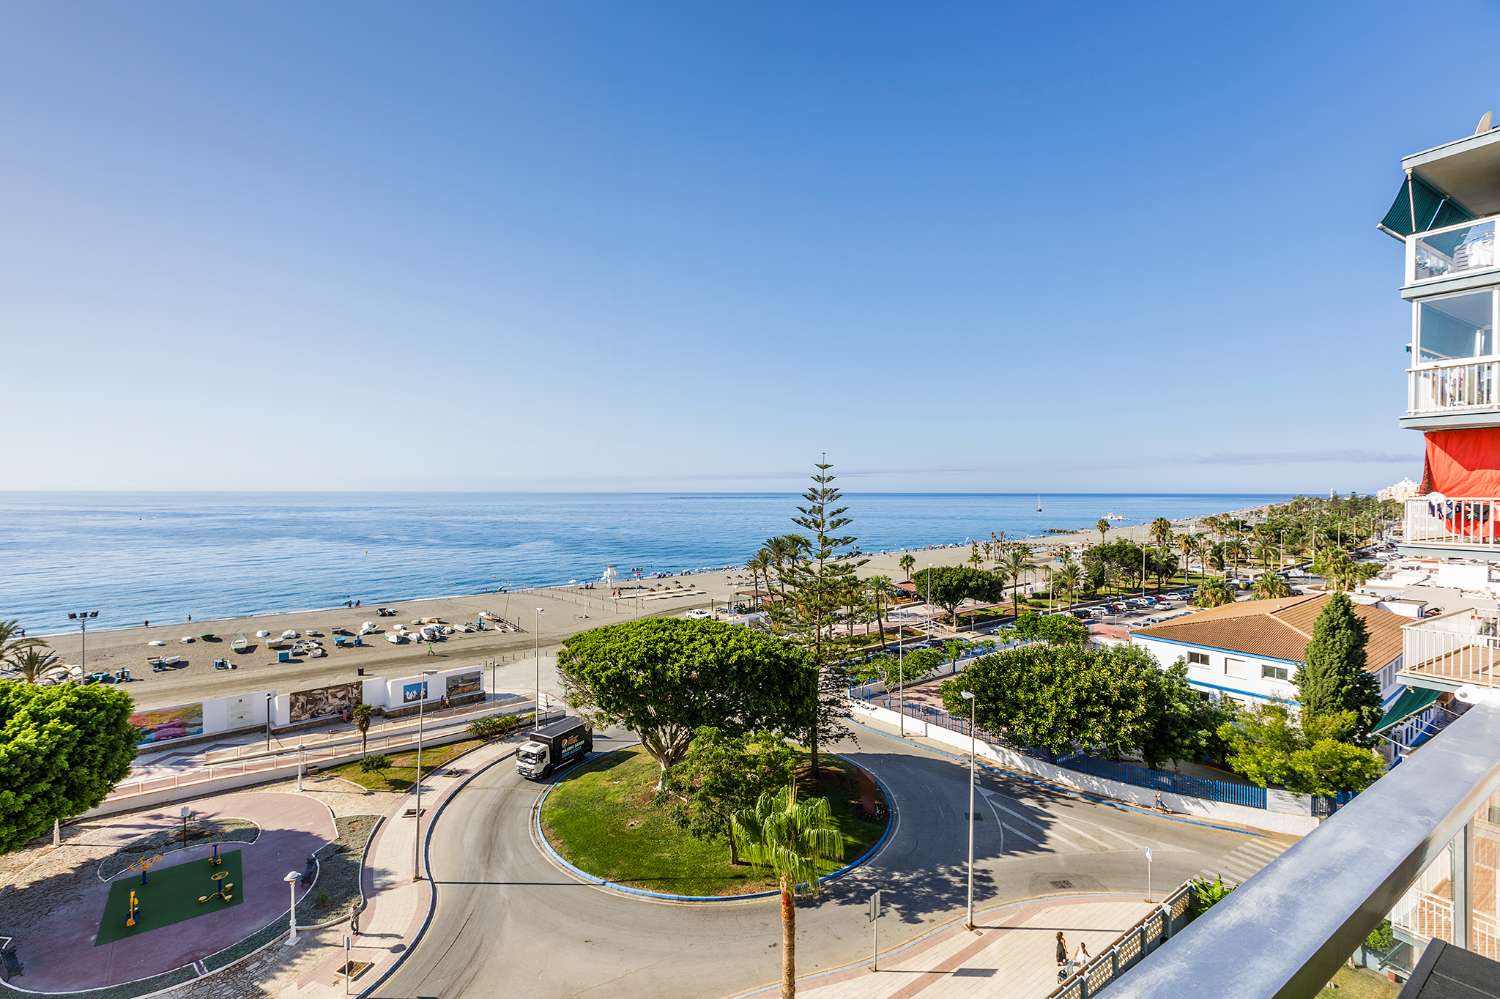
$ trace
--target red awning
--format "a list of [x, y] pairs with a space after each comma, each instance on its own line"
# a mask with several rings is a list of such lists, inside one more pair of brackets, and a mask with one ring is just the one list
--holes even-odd
[[1426, 455], [1422, 488], [1423, 493], [1437, 492], [1449, 498], [1481, 498], [1500, 497], [1500, 427], [1427, 432], [1426, 437]]

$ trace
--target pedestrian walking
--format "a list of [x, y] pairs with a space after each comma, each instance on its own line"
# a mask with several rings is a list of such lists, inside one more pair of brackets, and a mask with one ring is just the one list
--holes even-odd
[[1056, 935], [1056, 963], [1060, 966], [1064, 965], [1068, 959], [1068, 947], [1063, 931], [1058, 931]]

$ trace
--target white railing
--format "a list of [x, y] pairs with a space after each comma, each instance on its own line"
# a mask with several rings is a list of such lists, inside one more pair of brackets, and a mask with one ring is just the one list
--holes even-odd
[[1408, 416], [1449, 413], [1454, 411], [1494, 409], [1500, 400], [1496, 385], [1500, 385], [1500, 360], [1447, 361], [1408, 369]]
[[1439, 498], [1435, 496], [1409, 499], [1405, 504], [1404, 530], [1403, 541], [1408, 544], [1446, 545], [1463, 548], [1500, 546], [1500, 498]]
[[1456, 224], [1411, 235], [1406, 240], [1406, 277], [1409, 284], [1446, 278], [1493, 269], [1500, 263], [1495, 254], [1495, 216]]
[[1403, 627], [1403, 648], [1402, 671], [1462, 683], [1500, 687], [1500, 612], [1477, 609], [1466, 609]]

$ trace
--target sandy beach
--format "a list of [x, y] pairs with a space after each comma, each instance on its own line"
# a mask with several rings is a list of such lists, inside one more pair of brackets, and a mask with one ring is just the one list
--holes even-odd
[[[642, 616], [680, 614], [690, 609], [730, 603], [753, 589], [745, 570], [718, 570], [624, 582], [624, 595], [615, 600], [602, 582], [591, 589], [559, 587], [422, 599], [386, 604], [399, 612], [393, 617], [377, 618], [376, 607], [334, 608], [213, 620], [152, 622], [150, 626], [89, 632], [85, 664], [78, 634], [55, 634], [46, 639], [66, 664], [84, 664], [89, 671], [129, 668], [137, 680], [124, 685], [142, 708], [170, 706], [200, 699], [261, 690], [290, 691], [354, 678], [361, 667], [371, 676], [397, 677], [435, 666], [444, 668], [496, 659], [502, 664], [529, 657], [536, 644], [544, 650], [583, 630]], [[331, 637], [334, 627], [357, 631], [365, 620], [387, 628], [431, 617], [453, 624], [475, 621], [484, 610], [518, 626], [520, 630], [453, 634], [445, 643], [391, 645], [382, 634], [369, 635], [363, 647], [335, 648]], [[267, 629], [274, 637], [289, 629], [304, 633], [311, 629], [325, 632], [326, 657], [281, 663], [255, 632]], [[1080, 531], [1028, 540], [1040, 561], [1067, 547], [1078, 549], [1099, 539], [1096, 531]], [[917, 568], [966, 564], [971, 550], [966, 544], [912, 549]], [[869, 553], [860, 574], [905, 579], [898, 562], [905, 552]], [[154, 673], [146, 662], [153, 656], [180, 656], [187, 665], [169, 671]], [[1112, 527], [1108, 538], [1146, 538], [1147, 525]], [[255, 643], [252, 652], [235, 655], [229, 645], [238, 634]], [[236, 664], [235, 670], [215, 670], [211, 663], [221, 656]], [[219, 641], [204, 641], [199, 636], [212, 633]], [[153, 639], [166, 642], [162, 648], [147, 645]]]

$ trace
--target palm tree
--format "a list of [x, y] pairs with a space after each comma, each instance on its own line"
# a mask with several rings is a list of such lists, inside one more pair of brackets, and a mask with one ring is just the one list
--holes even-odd
[[26, 648], [45, 644], [40, 639], [19, 637], [22, 630], [17, 620], [0, 620], [0, 662], [8, 661], [16, 654]]
[[754, 600], [757, 607], [760, 603], [759, 584], [761, 577], [765, 578], [767, 590], [770, 590], [769, 572], [772, 565], [772, 557], [767, 546], [762, 546], [746, 563], [746, 567], [752, 574], [752, 580], [754, 591]]
[[753, 863], [770, 868], [776, 877], [780, 894], [782, 933], [782, 999], [793, 999], [796, 991], [795, 949], [795, 903], [798, 892], [814, 895], [819, 891], [818, 869], [821, 862], [840, 860], [843, 854], [842, 836], [832, 816], [826, 799], [816, 798], [799, 802], [794, 782], [782, 791], [762, 793], [753, 808], [736, 814], [732, 820], [733, 832], [746, 847], [746, 857]]
[[1196, 539], [1192, 534], [1182, 534], [1177, 537], [1176, 541], [1179, 551], [1183, 557], [1184, 582], [1190, 582], [1191, 569], [1190, 562], [1198, 547]]
[[1258, 599], [1270, 599], [1287, 597], [1291, 595], [1290, 587], [1284, 578], [1278, 573], [1266, 571], [1258, 577], [1253, 587], [1253, 592]]
[[352, 721], [361, 738], [361, 756], [367, 755], [367, 736], [373, 717], [373, 707], [366, 703], [360, 703], [352, 710]]
[[898, 561], [898, 564], [909, 581], [917, 560], [909, 553], [904, 553]]
[[1068, 602], [1068, 608], [1071, 609], [1075, 595], [1082, 581], [1080, 572], [1076, 564], [1069, 562], [1064, 564], [1054, 573], [1053, 580], [1055, 586], [1067, 594]]
[[971, 566], [977, 569], [981, 566], [983, 562], [978, 543], [971, 541], [971, 549], [968, 561]]
[[1225, 580], [1221, 577], [1212, 577], [1204, 580], [1198, 588], [1193, 600], [1194, 605], [1203, 608], [1209, 608], [1216, 607], [1234, 602], [1234, 597]]
[[60, 658], [41, 642], [33, 642], [16, 648], [6, 662], [20, 673], [26, 683], [36, 683], [45, 672], [61, 664]]
[[1096, 523], [1095, 528], [1100, 534], [1101, 544], [1104, 543], [1105, 537], [1110, 528], [1110, 524], [1108, 520], [1104, 518], [1100, 518]]
[[1023, 575], [1033, 568], [1031, 561], [1029, 548], [1019, 544], [1012, 547], [1007, 551], [1004, 563], [1005, 572], [1009, 575], [1013, 585], [1012, 593], [1013, 609], [1013, 616], [1019, 616], [1018, 603], [1019, 589], [1023, 583]]
[[[1157, 517], [1149, 524], [1149, 535], [1159, 548], [1164, 562], [1164, 557], [1170, 546], [1173, 537], [1171, 521], [1164, 517]], [[1163, 576], [1160, 570], [1161, 563], [1158, 563], [1158, 591], [1163, 587]]]

